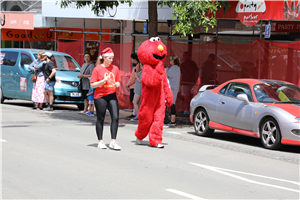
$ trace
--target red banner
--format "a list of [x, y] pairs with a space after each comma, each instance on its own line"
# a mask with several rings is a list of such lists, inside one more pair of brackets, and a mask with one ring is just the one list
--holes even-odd
[[[7, 41], [54, 41], [55, 39], [55, 32], [50, 30], [55, 28], [36, 28], [33, 30], [29, 30], [7, 29], [2, 29], [2, 40]], [[57, 34], [57, 39], [75, 40], [79, 40], [83, 38], [83, 34], [81, 33], [75, 33], [71, 31], [83, 31], [83, 29], [77, 28], [59, 28], [59, 30], [65, 30], [63, 31], [69, 30], [69, 32], [58, 31]], [[85, 34], [85, 39], [88, 41], [98, 41], [101, 39], [100, 38], [99, 34]], [[110, 35], [103, 34], [101, 38], [103, 40], [101, 41], [105, 41], [109, 42], [110, 40]], [[99, 29], [86, 29], [86, 31], [91, 32], [99, 32]], [[106, 32], [109, 33], [111, 29], [102, 29], [102, 32]]]
[[[282, 1], [265, 1], [266, 6], [266, 10], [262, 15], [261, 19], [266, 20], [290, 20], [299, 21], [300, 3], [299, 1], [291, 0], [286, 0]], [[239, 19], [238, 17], [238, 13], [236, 12], [236, 8], [239, 1], [229, 1], [229, 2], [231, 6], [229, 10], [228, 9], [224, 15], [223, 9], [220, 10], [216, 15], [218, 19]], [[256, 2], [254, 1], [249, 1], [249, 0], [246, 2]]]

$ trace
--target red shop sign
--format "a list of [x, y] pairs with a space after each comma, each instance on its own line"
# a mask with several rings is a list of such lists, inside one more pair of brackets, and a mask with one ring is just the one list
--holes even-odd
[[[300, 11], [300, 0], [259, 0], [261, 1], [255, 0], [228, 0], [231, 6], [225, 13], [222, 7], [216, 14], [217, 19], [241, 19], [239, 15], [241, 15], [245, 12], [249, 12], [248, 19], [252, 18], [256, 18], [256, 14], [253, 11], [262, 13], [261, 20], [274, 20], [299, 21], [300, 17], [299, 15]], [[253, 9], [252, 12], [248, 10]], [[243, 5], [241, 9], [241, 4]], [[252, 13], [252, 16], [249, 15]], [[249, 6], [253, 4], [253, 6]], [[259, 5], [261, 5], [259, 9]]]
[[264, 0], [255, 0], [251, 1], [247, 0], [240, 0], [237, 5], [236, 8], [236, 12], [242, 24], [246, 25], [247, 26], [252, 26], [256, 24], [260, 21], [261, 18], [263, 13], [266, 11], [266, 7], [265, 2]]

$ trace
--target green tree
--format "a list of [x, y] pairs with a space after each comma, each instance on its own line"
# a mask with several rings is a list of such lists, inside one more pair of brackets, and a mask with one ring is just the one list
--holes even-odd
[[[185, 36], [191, 34], [192, 36], [197, 23], [198, 24], [206, 28], [206, 32], [209, 27], [214, 27], [216, 24], [216, 12], [223, 7], [225, 11], [231, 7], [228, 1], [217, 1], [207, 0], [203, 1], [201, 0], [179, 1], [170, 1], [160, 0], [156, 1], [148, 0], [149, 26], [149, 38], [157, 36], [157, 5], [161, 6], [166, 5], [173, 9], [174, 20], [177, 20], [174, 26], [173, 34], [178, 33], [182, 36]], [[134, 0], [104, 1], [87, 1], [65, 0], [61, 0], [61, 7], [65, 8], [73, 2], [77, 2], [76, 3], [77, 10], [85, 6], [91, 6], [91, 10], [98, 16], [101, 12], [103, 13], [108, 8], [113, 8], [113, 6], [117, 6], [121, 3], [128, 3], [130, 7]]]

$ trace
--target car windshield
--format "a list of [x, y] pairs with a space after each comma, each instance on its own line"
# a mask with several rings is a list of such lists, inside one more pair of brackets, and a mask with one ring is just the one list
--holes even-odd
[[[71, 57], [66, 55], [53, 55], [51, 59], [55, 66], [56, 70], [63, 71], [80, 71], [81, 68], [80, 67], [76, 61]], [[37, 54], [34, 54], [34, 55], [37, 60]]]
[[295, 103], [300, 104], [300, 88], [297, 86], [288, 84], [270, 83], [262, 83], [264, 84], [260, 84], [254, 85], [254, 92], [258, 102], [265, 103], [282, 103], [293, 104]]

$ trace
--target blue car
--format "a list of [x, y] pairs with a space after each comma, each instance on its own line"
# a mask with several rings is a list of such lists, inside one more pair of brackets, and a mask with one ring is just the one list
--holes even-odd
[[[3, 103], [7, 99], [16, 99], [31, 100], [33, 84], [31, 80], [33, 73], [28, 67], [33, 61], [37, 59], [37, 53], [42, 49], [26, 49], [6, 48], [2, 48], [0, 54], [1, 73], [0, 80], [0, 102]], [[56, 70], [56, 83], [54, 89], [54, 104], [77, 104], [79, 109], [83, 109], [84, 101], [80, 92], [77, 87], [80, 79], [77, 76], [81, 69], [79, 65], [71, 56], [67, 54], [54, 51], [42, 50], [45, 52], [51, 52], [53, 56], [52, 55], [52, 60], [55, 66]]]

